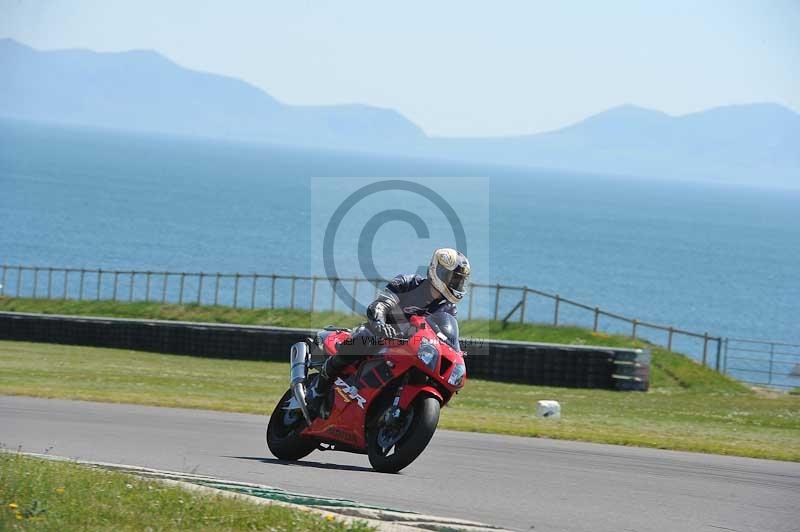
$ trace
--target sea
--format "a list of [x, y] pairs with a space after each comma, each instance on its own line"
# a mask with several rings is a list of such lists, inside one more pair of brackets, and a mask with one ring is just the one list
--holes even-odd
[[[465, 246], [472, 261], [473, 281], [490, 285], [523, 285], [632, 318], [716, 336], [800, 343], [800, 189], [707, 182], [672, 181], [500, 167], [195, 138], [182, 138], [2, 120], [0, 124], [0, 264], [50, 267], [295, 274], [379, 275], [385, 277], [420, 271], [436, 246]], [[531, 295], [526, 319], [549, 323], [553, 318], [553, 301]], [[487, 317], [494, 312], [494, 288], [475, 294], [474, 314]], [[592, 313], [564, 305], [559, 320], [592, 326]], [[519, 299], [518, 292], [502, 289], [499, 312], [505, 315]], [[604, 320], [606, 328], [628, 332], [631, 325]], [[641, 335], [663, 342], [661, 333], [639, 330]], [[689, 351], [700, 357], [696, 342]]]

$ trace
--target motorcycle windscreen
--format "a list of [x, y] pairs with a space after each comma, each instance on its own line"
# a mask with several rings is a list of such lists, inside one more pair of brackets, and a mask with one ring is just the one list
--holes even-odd
[[458, 321], [453, 315], [448, 312], [441, 311], [430, 315], [427, 319], [438, 328], [438, 332], [444, 335], [448, 344], [455, 350], [460, 352], [459, 333]]

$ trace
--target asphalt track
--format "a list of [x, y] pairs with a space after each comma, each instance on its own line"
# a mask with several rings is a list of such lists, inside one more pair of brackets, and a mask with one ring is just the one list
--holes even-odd
[[17, 397], [0, 397], [0, 444], [8, 448], [75, 458], [205, 474], [226, 479], [264, 484], [297, 492], [353, 499], [362, 503], [478, 521], [520, 530], [609, 532], [644, 531], [800, 531], [800, 464], [575, 442], [439, 431], [424, 454], [398, 476], [372, 472], [365, 456], [331, 452], [316, 452], [297, 464], [278, 461], [264, 448], [266, 416]]

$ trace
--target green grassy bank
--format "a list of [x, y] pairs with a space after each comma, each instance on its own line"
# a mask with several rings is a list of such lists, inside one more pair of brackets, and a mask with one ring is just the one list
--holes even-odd
[[256, 530], [292, 531], [299, 530], [344, 531], [365, 531], [373, 528], [357, 524], [349, 525], [312, 513], [276, 505], [262, 505], [240, 499], [191, 491], [122, 473], [108, 471], [71, 463], [38, 459], [10, 453], [0, 453], [0, 530], [46, 530], [55, 531], [78, 530], [213, 530], [225, 531]]

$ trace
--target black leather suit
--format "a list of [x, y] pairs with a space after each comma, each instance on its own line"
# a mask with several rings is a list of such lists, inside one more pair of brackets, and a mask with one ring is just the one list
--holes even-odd
[[428, 315], [438, 312], [447, 312], [455, 316], [457, 312], [457, 307], [442, 296], [434, 298], [429, 280], [416, 275], [398, 275], [389, 282], [367, 309], [368, 323], [354, 331], [352, 344], [341, 344], [338, 349], [338, 354], [328, 359], [325, 366], [326, 373], [331, 376], [339, 374], [344, 368], [361, 360], [376, 348], [380, 334], [375, 324], [382, 322], [390, 325], [401, 334], [408, 326], [408, 318], [413, 315]]

